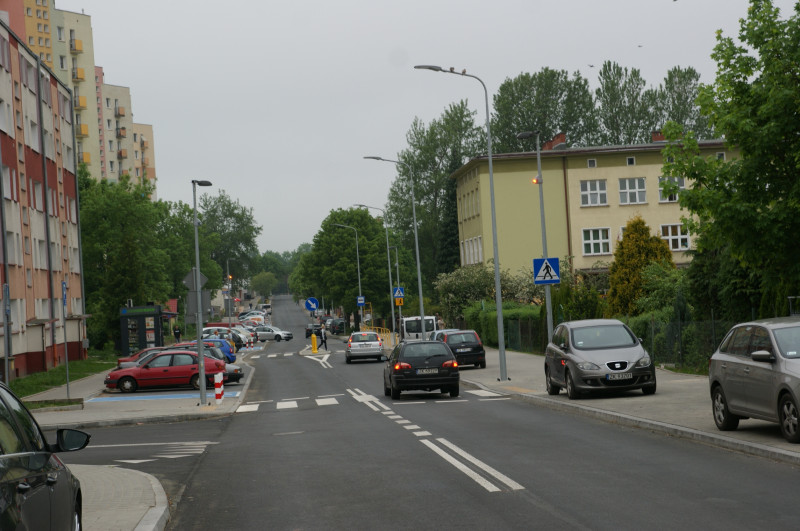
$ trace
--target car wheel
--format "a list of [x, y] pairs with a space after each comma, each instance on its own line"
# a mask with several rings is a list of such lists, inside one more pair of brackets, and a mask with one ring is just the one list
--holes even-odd
[[579, 393], [575, 387], [573, 379], [571, 373], [567, 370], [565, 375], [566, 385], [566, 390], [568, 398], [572, 400], [579, 398]]
[[727, 404], [726, 398], [721, 386], [717, 385], [712, 392], [712, 406], [714, 421], [719, 430], [724, 431], [734, 430], [738, 427], [739, 421], [739, 417], [730, 413]]
[[486, 362], [485, 360], [480, 362], [480, 367], [481, 369], [485, 369], [486, 367]]
[[390, 394], [392, 399], [399, 399], [400, 395], [400, 389], [392, 385], [390, 390]]
[[138, 386], [135, 380], [131, 377], [123, 377], [118, 383], [118, 387], [121, 392], [126, 393], [131, 393], [136, 391]]
[[391, 396], [391, 391], [390, 386], [389, 388], [386, 384], [385, 378], [384, 381], [384, 395], [387, 396]]
[[460, 390], [460, 389], [458, 384], [455, 385], [450, 387], [449, 391], [450, 397], [454, 398], [459, 396]]
[[348, 356], [346, 356], [346, 362], [347, 364], [351, 364], [352, 361], [350, 357]]
[[199, 374], [194, 374], [190, 379], [190, 384], [193, 389], [200, 389], [199, 378]]
[[549, 395], [558, 395], [560, 391], [560, 387], [553, 383], [550, 372], [549, 368], [546, 367], [545, 369], [546, 389]]
[[789, 443], [800, 443], [800, 420], [797, 406], [792, 396], [787, 393], [780, 399], [779, 414], [780, 425], [783, 436]]
[[276, 342], [280, 342], [282, 338], [281, 337], [280, 335], [276, 335], [275, 338]]
[[652, 385], [649, 385], [642, 387], [642, 391], [644, 395], [651, 395], [655, 394], [657, 387], [657, 385], [655, 381], [654, 381]]

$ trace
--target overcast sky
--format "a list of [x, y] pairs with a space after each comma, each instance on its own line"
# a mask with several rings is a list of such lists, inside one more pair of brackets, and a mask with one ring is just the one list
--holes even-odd
[[[56, 0], [55, 8], [91, 15], [96, 64], [104, 68], [106, 83], [131, 87], [133, 121], [153, 125], [158, 198], [192, 204], [191, 179], [208, 179], [216, 187], [198, 189], [216, 195], [218, 187], [243, 206], [252, 208], [256, 224], [264, 228], [257, 242], [260, 251], [290, 251], [311, 240], [330, 210], [361, 203], [384, 208], [396, 171], [393, 164], [362, 159], [366, 154], [392, 158], [407, 147], [406, 134], [416, 116], [426, 124], [439, 117], [449, 104], [466, 98], [481, 124], [485, 123], [485, 95], [477, 80], [412, 68], [419, 63], [464, 69], [485, 81], [491, 99], [505, 79], [546, 67], [580, 72], [595, 90], [598, 69], [605, 59], [639, 70], [649, 86], [658, 86], [672, 66], [695, 67], [704, 83], [714, 80], [715, 65], [710, 58], [717, 28], [734, 38], [738, 33], [738, 19], [746, 16], [747, 0], [401, 0], [300, 0], [282, 1], [260, 0]], [[774, 0], [786, 19], [797, 0]]]

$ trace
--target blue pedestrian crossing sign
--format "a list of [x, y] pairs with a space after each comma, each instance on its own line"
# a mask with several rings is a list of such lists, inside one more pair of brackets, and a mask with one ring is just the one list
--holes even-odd
[[404, 298], [404, 288], [402, 287], [395, 287], [393, 295], [395, 299], [400, 299]]
[[312, 312], [317, 310], [319, 306], [319, 304], [318, 300], [313, 297], [309, 297], [305, 302], [305, 307], [308, 311]]
[[559, 267], [559, 258], [545, 258], [533, 259], [534, 285], [552, 284], [560, 284]]

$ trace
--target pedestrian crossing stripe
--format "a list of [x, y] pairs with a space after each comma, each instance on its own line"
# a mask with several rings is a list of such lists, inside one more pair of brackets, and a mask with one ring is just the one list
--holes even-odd
[[533, 259], [534, 281], [535, 284], [560, 284], [559, 269], [559, 260], [556, 258], [542, 258], [540, 259]]

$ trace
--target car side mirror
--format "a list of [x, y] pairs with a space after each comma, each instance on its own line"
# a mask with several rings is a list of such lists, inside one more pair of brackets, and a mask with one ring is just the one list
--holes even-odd
[[765, 350], [759, 350], [751, 353], [751, 359], [754, 361], [763, 362], [767, 362], [771, 363], [775, 360], [774, 356], [769, 352]]
[[56, 444], [50, 446], [51, 451], [56, 452], [68, 452], [80, 450], [86, 447], [90, 441], [91, 435], [82, 431], [71, 429], [57, 429]]
[[381, 357], [381, 361], [386, 362], [387, 362], [389, 358], [387, 356], [383, 355]]

